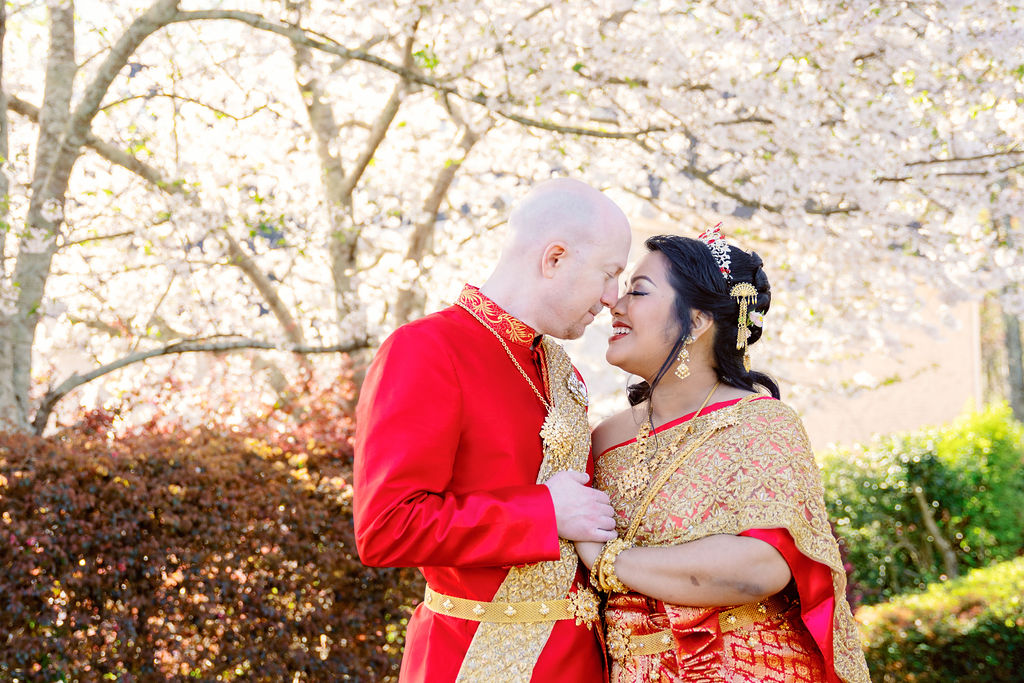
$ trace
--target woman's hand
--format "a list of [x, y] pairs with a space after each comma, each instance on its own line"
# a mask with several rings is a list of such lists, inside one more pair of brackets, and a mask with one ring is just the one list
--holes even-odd
[[604, 546], [604, 544], [599, 542], [579, 541], [575, 543], [576, 552], [588, 570], [592, 567], [599, 554]]

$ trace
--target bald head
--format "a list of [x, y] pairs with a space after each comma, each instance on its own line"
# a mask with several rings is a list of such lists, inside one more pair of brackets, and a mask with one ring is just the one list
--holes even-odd
[[617, 277], [625, 267], [631, 239], [628, 220], [619, 207], [601, 192], [582, 182], [571, 179], [555, 179], [538, 184], [515, 206], [509, 219], [509, 235], [496, 269], [483, 288], [484, 292], [500, 305], [541, 332], [563, 338], [577, 338], [604, 306], [614, 305], [617, 295]]
[[583, 182], [567, 178], [547, 180], [535, 186], [514, 208], [509, 219], [510, 233], [503, 257], [527, 257], [539, 252], [552, 240], [561, 240], [585, 250], [606, 239], [615, 239], [616, 235], [628, 234], [629, 228], [628, 220], [619, 207], [601, 192]]

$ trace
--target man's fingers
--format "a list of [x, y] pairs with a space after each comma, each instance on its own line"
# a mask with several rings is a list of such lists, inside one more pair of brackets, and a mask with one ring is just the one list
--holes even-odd
[[571, 470], [566, 470], [565, 473], [572, 479], [577, 482], [581, 484], [586, 484], [590, 479], [589, 475], [584, 472], [582, 472]]

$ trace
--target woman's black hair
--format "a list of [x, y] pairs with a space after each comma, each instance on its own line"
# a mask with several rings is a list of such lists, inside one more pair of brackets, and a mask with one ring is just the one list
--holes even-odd
[[[729, 295], [729, 290], [737, 284], [745, 282], [753, 285], [758, 293], [756, 303], [748, 309], [764, 314], [769, 310], [771, 300], [770, 285], [760, 257], [754, 252], [749, 253], [729, 245], [731, 280], [726, 280], [708, 246], [700, 240], [673, 235], [657, 235], [646, 240], [645, 246], [649, 251], [664, 254], [668, 265], [668, 279], [675, 292], [675, 315], [681, 327], [680, 336], [650, 384], [646, 380], [628, 387], [628, 397], [631, 405], [636, 405], [649, 398], [653, 389], [674, 365], [685, 340], [691, 332], [691, 310], [696, 309], [710, 314], [714, 320], [715, 334], [713, 351], [718, 378], [724, 384], [754, 392], [756, 385], [764, 387], [776, 398], [781, 397], [777, 383], [765, 373], [745, 370], [743, 362], [743, 351], [736, 349], [739, 311], [739, 302]], [[754, 344], [761, 336], [762, 328], [751, 324], [748, 344]]]

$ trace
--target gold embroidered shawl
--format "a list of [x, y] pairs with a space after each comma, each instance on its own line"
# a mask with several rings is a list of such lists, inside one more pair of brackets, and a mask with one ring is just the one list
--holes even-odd
[[[542, 341], [547, 361], [548, 382], [551, 392], [551, 409], [541, 430], [544, 449], [544, 456], [536, 482], [543, 483], [557, 472], [567, 470], [585, 471], [590, 450], [590, 435], [585, 406], [585, 394], [565, 350], [545, 336]], [[475, 683], [492, 680], [527, 683], [553, 628], [555, 621], [519, 624], [480, 623], [464, 659], [457, 680], [461, 683]], [[492, 599], [498, 601], [538, 601], [564, 599], [571, 589], [576, 573], [578, 559], [573, 544], [559, 538], [560, 559], [512, 568]]]
[[623, 537], [633, 525], [636, 545], [647, 546], [677, 545], [714, 534], [736, 534], [754, 528], [787, 528], [801, 553], [831, 569], [835, 606], [833, 617], [833, 658], [837, 675], [848, 683], [870, 682], [855, 622], [845, 596], [846, 576], [824, 507], [824, 493], [819, 472], [804, 427], [793, 410], [778, 400], [748, 399], [656, 433], [657, 447], [667, 448], [692, 424], [692, 433], [683, 437], [661, 472], [652, 474], [652, 484], [663, 478], [665, 483], [653, 496], [644, 514], [630, 526], [634, 511], [646, 500], [624, 496], [618, 484], [632, 464], [634, 441], [609, 450], [597, 461], [596, 486], [608, 493], [615, 508], [619, 533]]

